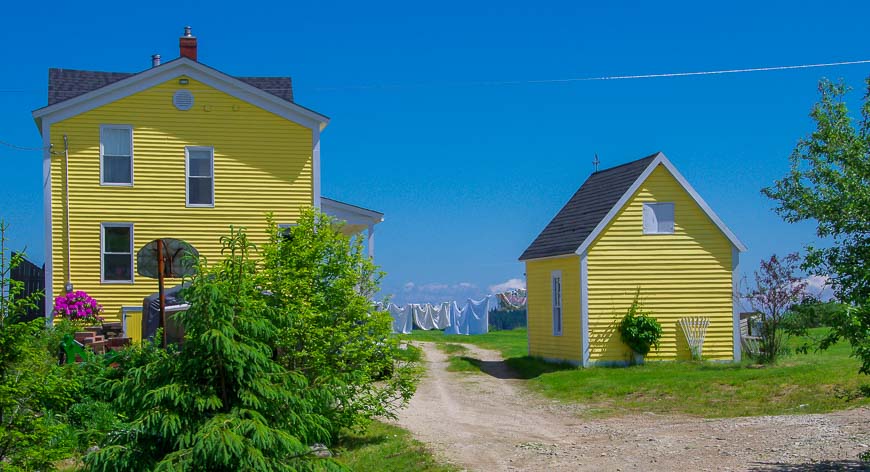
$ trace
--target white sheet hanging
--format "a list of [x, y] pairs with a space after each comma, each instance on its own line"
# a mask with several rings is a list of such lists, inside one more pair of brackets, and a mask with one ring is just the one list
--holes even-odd
[[489, 314], [493, 298], [492, 294], [479, 301], [469, 300], [468, 306], [471, 311], [471, 316], [467, 319], [468, 327], [468, 334], [473, 335], [488, 333], [489, 318]]
[[400, 307], [391, 303], [386, 307], [393, 319], [392, 330], [394, 333], [411, 334], [413, 327], [413, 318], [411, 315], [411, 311], [408, 306]]
[[449, 311], [449, 307], [448, 303], [443, 303], [438, 305], [424, 304], [413, 304], [409, 305], [413, 318], [415, 326], [420, 329], [425, 330], [431, 330], [433, 329], [442, 330], [450, 326]]
[[471, 335], [484, 334], [488, 333], [488, 324], [489, 312], [491, 307], [492, 295], [477, 301], [469, 299], [461, 309], [455, 301], [450, 306], [450, 326], [444, 330], [444, 334], [454, 334]]

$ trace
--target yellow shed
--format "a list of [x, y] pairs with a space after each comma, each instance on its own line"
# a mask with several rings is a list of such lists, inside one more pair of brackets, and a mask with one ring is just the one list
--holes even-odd
[[691, 317], [706, 317], [709, 321], [702, 354], [705, 359], [740, 361], [739, 316], [734, 303], [739, 256], [746, 248], [661, 152], [626, 164], [593, 173], [519, 258], [527, 265], [529, 354], [555, 361], [566, 361], [582, 366], [625, 364], [630, 360], [631, 350], [621, 342], [617, 327], [639, 288], [642, 305], [662, 324], [663, 334], [659, 349], [650, 352], [649, 359], [689, 359], [691, 355], [686, 338], [680, 328], [679, 319]]

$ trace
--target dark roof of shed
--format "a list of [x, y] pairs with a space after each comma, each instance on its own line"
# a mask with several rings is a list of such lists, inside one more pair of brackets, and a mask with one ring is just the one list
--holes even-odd
[[523, 260], [573, 254], [656, 157], [660, 153], [656, 153], [641, 159], [608, 169], [593, 173], [557, 214], [518, 259]]
[[[111, 72], [50, 68], [48, 84], [48, 105], [53, 105], [103, 87], [135, 75], [135, 73]], [[235, 77], [239, 80], [259, 89], [269, 93], [289, 102], [293, 102], [292, 81], [290, 77]]]

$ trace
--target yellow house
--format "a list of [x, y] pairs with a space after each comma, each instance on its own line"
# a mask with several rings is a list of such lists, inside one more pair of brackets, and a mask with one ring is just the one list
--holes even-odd
[[714, 360], [739, 360], [741, 355], [738, 312], [734, 302], [739, 256], [746, 248], [661, 152], [623, 165], [593, 173], [519, 258], [525, 262], [528, 293], [528, 330], [530, 355], [587, 366], [595, 364], [623, 364], [629, 361], [632, 352], [621, 341], [617, 325], [632, 302], [637, 288], [644, 307], [662, 324], [663, 332], [660, 348], [649, 353], [649, 359], [689, 359], [691, 355], [687, 341], [679, 326], [679, 319], [689, 317], [707, 317], [709, 321], [702, 356]]
[[32, 112], [44, 142], [43, 170], [46, 259], [46, 316], [51, 317], [54, 296], [73, 290], [84, 290], [104, 305], [106, 319], [121, 319], [125, 313], [141, 310], [143, 298], [157, 290], [157, 281], [137, 275], [135, 256], [140, 247], [157, 238], [183, 239], [212, 261], [220, 256], [219, 237], [227, 233], [230, 225], [245, 227], [254, 244], [266, 241], [266, 213], [271, 211], [280, 225], [293, 225], [304, 208], [312, 206], [347, 221], [346, 232], [368, 231], [368, 251], [374, 256], [374, 225], [382, 221], [382, 213], [321, 197], [321, 135], [329, 118], [295, 103], [290, 77], [233, 77], [197, 62], [197, 41], [188, 27], [179, 41], [180, 58], [161, 64], [159, 56], [152, 57], [152, 67], [139, 73], [116, 73], [62, 69], [49, 69], [48, 106]]

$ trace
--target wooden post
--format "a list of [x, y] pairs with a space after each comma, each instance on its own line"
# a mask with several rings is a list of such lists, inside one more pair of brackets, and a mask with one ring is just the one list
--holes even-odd
[[163, 341], [162, 346], [165, 348], [167, 344], [167, 333], [165, 312], [164, 274], [165, 270], [164, 263], [164, 255], [163, 240], [158, 238], [157, 243], [157, 252], [158, 262], [157, 260], [158, 276], [159, 306], [160, 310], [160, 326], [163, 331]]

